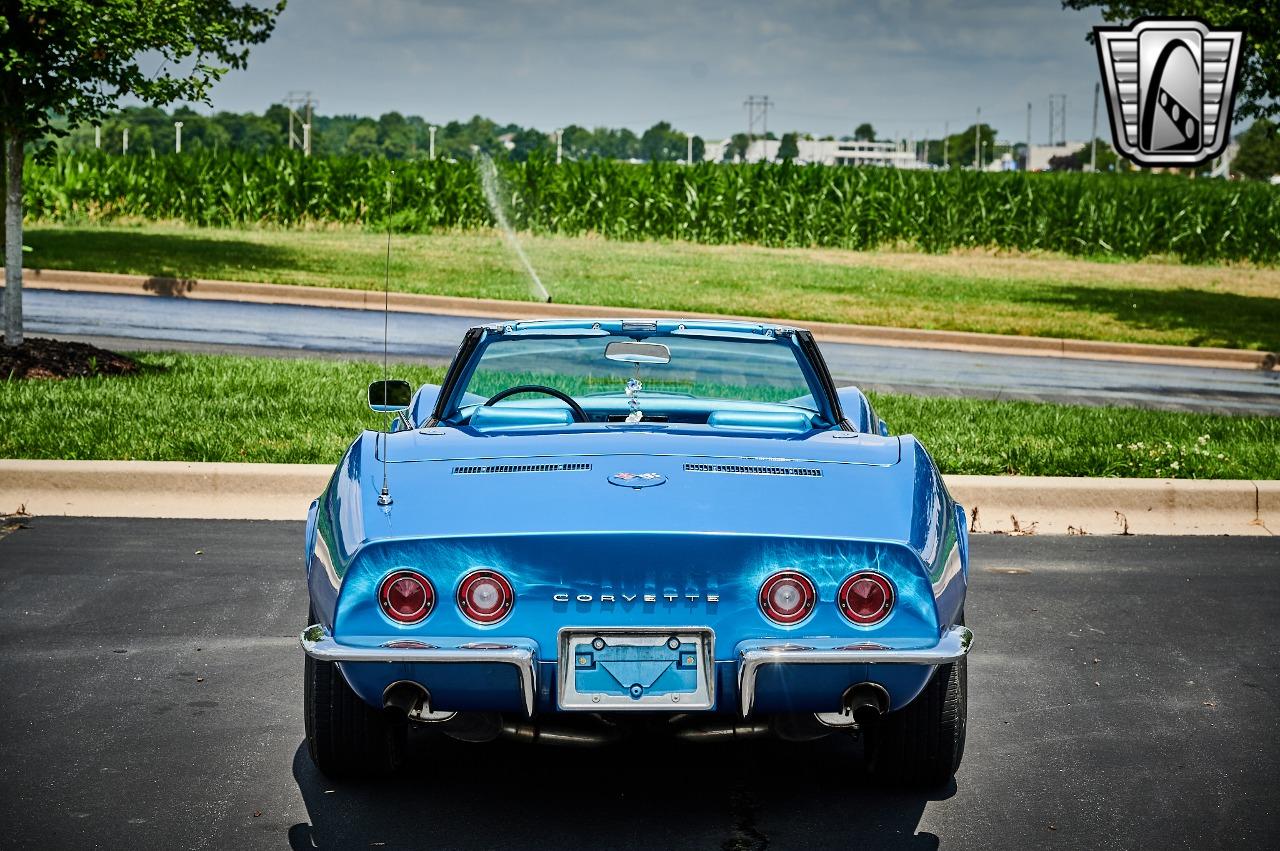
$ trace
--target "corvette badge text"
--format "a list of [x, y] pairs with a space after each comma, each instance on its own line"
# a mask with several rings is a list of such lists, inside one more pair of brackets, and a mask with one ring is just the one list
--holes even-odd
[[602, 604], [633, 604], [638, 601], [648, 605], [656, 604], [660, 598], [668, 605], [672, 605], [679, 600], [684, 600], [694, 604], [703, 599], [707, 604], [714, 604], [719, 602], [720, 598], [719, 594], [678, 594], [674, 593], [654, 594], [602, 594], [598, 595], [584, 594], [571, 595], [567, 593], [558, 593], [553, 596], [553, 601], [559, 603], [568, 603], [571, 599], [579, 603], [591, 603], [597, 600]]
[[1212, 30], [1202, 21], [1191, 19], [1142, 18], [1129, 27], [1094, 27], [1095, 44], [1107, 98], [1114, 148], [1140, 166], [1197, 166], [1221, 154], [1229, 141], [1233, 103], [1239, 70], [1242, 34], [1239, 30]]

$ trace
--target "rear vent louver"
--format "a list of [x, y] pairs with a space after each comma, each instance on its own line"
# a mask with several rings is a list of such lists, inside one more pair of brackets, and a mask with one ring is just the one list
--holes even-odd
[[501, 473], [535, 473], [589, 471], [593, 468], [589, 463], [565, 463], [563, 464], [538, 464], [471, 466], [458, 466], [453, 469], [454, 475], [463, 475]]
[[692, 472], [753, 475], [787, 476], [822, 477], [822, 470], [814, 468], [796, 468], [765, 466], [726, 465], [698, 464], [690, 463], [684, 465], [685, 472]]

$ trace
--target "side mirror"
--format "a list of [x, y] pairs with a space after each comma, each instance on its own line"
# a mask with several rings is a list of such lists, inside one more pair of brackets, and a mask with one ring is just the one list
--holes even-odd
[[888, 424], [882, 419], [877, 419], [878, 427], [878, 432], [880, 436], [887, 437], [892, 436]]
[[407, 381], [399, 380], [384, 380], [371, 383], [368, 389], [368, 404], [371, 410], [377, 413], [398, 414], [408, 410], [412, 397], [412, 387]]

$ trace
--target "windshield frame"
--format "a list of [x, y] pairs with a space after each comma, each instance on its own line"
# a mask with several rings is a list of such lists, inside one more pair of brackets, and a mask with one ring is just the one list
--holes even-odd
[[844, 417], [833, 380], [811, 334], [804, 330], [741, 323], [637, 322], [615, 321], [609, 322], [534, 322], [479, 326], [469, 329], [443, 380], [430, 421], [424, 425], [433, 426], [446, 422], [460, 413], [466, 388], [486, 349], [508, 335], [517, 335], [522, 339], [553, 339], [622, 336], [640, 340], [660, 340], [666, 337], [694, 336], [713, 339], [749, 341], [761, 345], [784, 345], [790, 347], [815, 403], [818, 416], [830, 427], [854, 430]]

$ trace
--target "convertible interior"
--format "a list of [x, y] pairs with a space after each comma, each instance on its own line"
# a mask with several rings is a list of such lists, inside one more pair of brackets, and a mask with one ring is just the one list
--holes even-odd
[[[778, 403], [684, 397], [675, 394], [645, 393], [642, 398], [643, 416], [641, 423], [666, 423], [703, 425], [724, 429], [785, 431], [801, 433], [826, 426], [815, 412], [800, 409], [807, 403], [813, 404], [809, 396]], [[631, 410], [628, 398], [622, 393], [603, 393], [571, 399], [578, 410], [558, 397], [526, 395], [518, 398], [507, 397], [491, 404], [485, 399], [469, 393], [463, 398], [457, 424], [466, 425], [480, 432], [534, 427], [567, 426], [577, 423], [626, 423]]]

